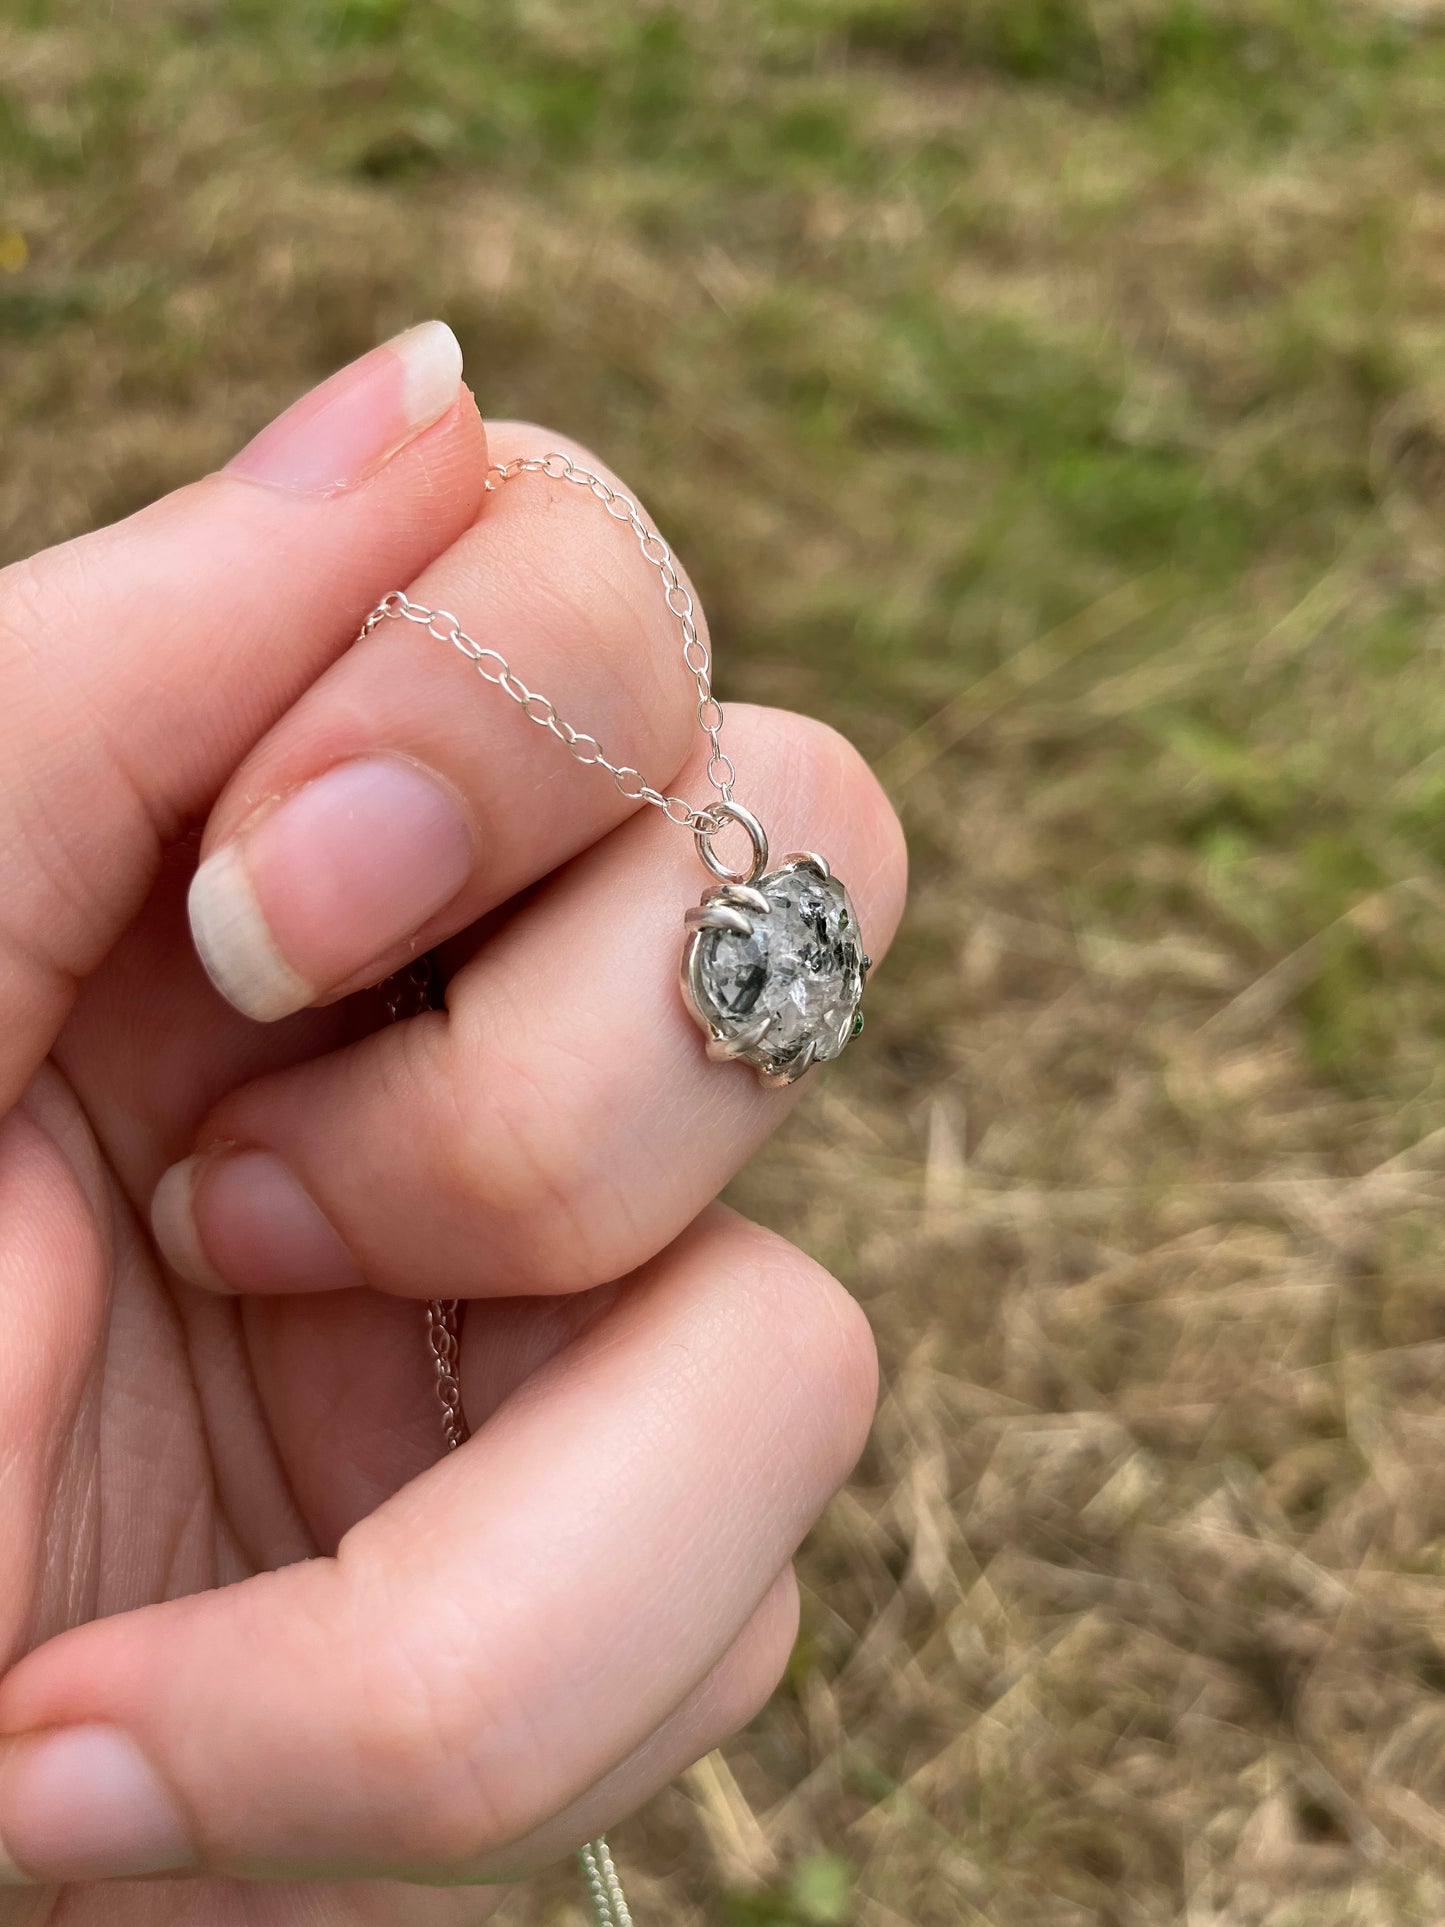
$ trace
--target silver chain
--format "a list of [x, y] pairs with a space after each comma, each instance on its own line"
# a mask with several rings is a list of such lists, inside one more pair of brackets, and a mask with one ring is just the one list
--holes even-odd
[[460, 1325], [460, 1311], [458, 1300], [429, 1301], [427, 1308], [427, 1336], [434, 1363], [437, 1400], [440, 1406], [443, 1435], [447, 1451], [454, 1451], [467, 1441], [469, 1432], [462, 1408], [458, 1372]]
[[623, 1893], [606, 1839], [600, 1838], [581, 1849], [579, 1856], [598, 1927], [633, 1927], [633, 1918]]
[[[659, 808], [673, 824], [711, 838], [733, 817], [715, 814], [716, 806], [699, 808], [648, 783], [634, 766], [610, 761], [593, 735], [574, 728], [560, 716], [551, 699], [527, 688], [500, 652], [468, 635], [452, 611], [421, 606], [401, 591], [392, 591], [370, 612], [359, 634], [363, 637], [387, 618], [410, 621], [461, 653], [485, 681], [501, 689], [534, 724], [549, 731], [578, 762], [606, 770], [623, 797]], [[732, 807], [736, 769], [719, 741], [725, 713], [712, 692], [710, 650], [698, 630], [694, 600], [680, 577], [670, 546], [642, 517], [634, 500], [559, 452], [539, 457], [517, 457], [489, 469], [483, 483], [490, 494], [519, 475], [535, 473], [588, 490], [614, 520], [632, 529], [645, 559], [657, 570], [664, 586], [666, 603], [681, 631], [683, 660], [697, 687], [697, 723], [712, 747], [706, 777], [723, 802]]]

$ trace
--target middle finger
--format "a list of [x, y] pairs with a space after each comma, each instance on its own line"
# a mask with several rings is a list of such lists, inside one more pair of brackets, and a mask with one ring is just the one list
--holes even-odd
[[[239, 1291], [285, 1292], [368, 1285], [404, 1296], [480, 1297], [574, 1291], [624, 1275], [670, 1243], [786, 1114], [788, 1093], [762, 1090], [746, 1066], [710, 1064], [677, 992], [683, 913], [703, 881], [689, 837], [648, 809], [611, 834], [514, 914], [450, 986], [447, 1009], [387, 1029], [343, 1050], [259, 1080], [226, 1098], [202, 1127], [199, 1152], [163, 1178], [152, 1215], [170, 1262], [195, 1283]], [[859, 755], [824, 726], [782, 712], [733, 707], [728, 722], [751, 805], [795, 847], [819, 847], [851, 889], [869, 950], [881, 957], [901, 912], [904, 862], [898, 822]]]

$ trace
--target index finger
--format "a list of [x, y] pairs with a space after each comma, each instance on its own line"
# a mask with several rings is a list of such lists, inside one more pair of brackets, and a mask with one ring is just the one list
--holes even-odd
[[[688, 751], [698, 694], [683, 662], [678, 620], [630, 528], [611, 517], [587, 490], [526, 469], [502, 486], [495, 471], [484, 514], [416, 579], [400, 578], [407, 608], [437, 621], [382, 620], [306, 692], [242, 766], [212, 815], [190, 904], [197, 947], [217, 987], [245, 1014], [267, 1021], [381, 979], [414, 954], [465, 928], [614, 828], [638, 806], [637, 783], [615, 784], [593, 754], [599, 744], [658, 784], [668, 782]], [[488, 449], [497, 463], [540, 460], [559, 448], [609, 489], [622, 487], [597, 460], [551, 431], [520, 424], [490, 424]], [[559, 732], [529, 725], [559, 714], [585, 743], [586, 765], [569, 756]], [[466, 654], [485, 649], [490, 687], [469, 670]], [[453, 623], [464, 631], [465, 649], [448, 645]], [[517, 680], [498, 688], [499, 663]]]

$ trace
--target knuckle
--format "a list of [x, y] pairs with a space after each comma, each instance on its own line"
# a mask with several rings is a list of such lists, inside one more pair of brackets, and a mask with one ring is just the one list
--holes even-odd
[[[495, 985], [482, 1023], [463, 1000], [445, 1029], [445, 1065], [420, 1068], [416, 1085], [437, 1125], [436, 1192], [454, 1217], [472, 1231], [483, 1225], [491, 1248], [519, 1290], [572, 1291], [588, 1289], [615, 1274], [615, 1256], [627, 1239], [625, 1194], [601, 1181], [599, 1146], [606, 1145], [610, 1073], [588, 1049], [586, 1039], [558, 1033], [539, 1038], [518, 1016], [511, 1022]], [[507, 1036], [527, 1036], [525, 1049], [508, 1049]]]

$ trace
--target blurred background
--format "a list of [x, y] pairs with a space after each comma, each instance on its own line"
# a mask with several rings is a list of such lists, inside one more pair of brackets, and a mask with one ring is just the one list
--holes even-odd
[[[435, 312], [456, 326], [484, 412], [534, 417], [588, 441], [636, 484], [703, 590], [728, 693], [819, 711], [863, 744], [908, 823], [917, 877], [910, 925], [871, 994], [868, 1031], [736, 1196], [838, 1270], [874, 1316], [886, 1375], [874, 1445], [803, 1558], [804, 1629], [786, 1685], [759, 1725], [619, 1834], [639, 1919], [683, 1927], [1369, 1927], [1445, 1920], [1445, 1304], [1440, 1227], [1445, 1152], [1445, 5], [1367, 0], [414, 0], [0, 0], [0, 543], [5, 559], [127, 511], [222, 459], [299, 390], [388, 333]], [[571, 1877], [512, 1897], [508, 1927], [580, 1920]]]

